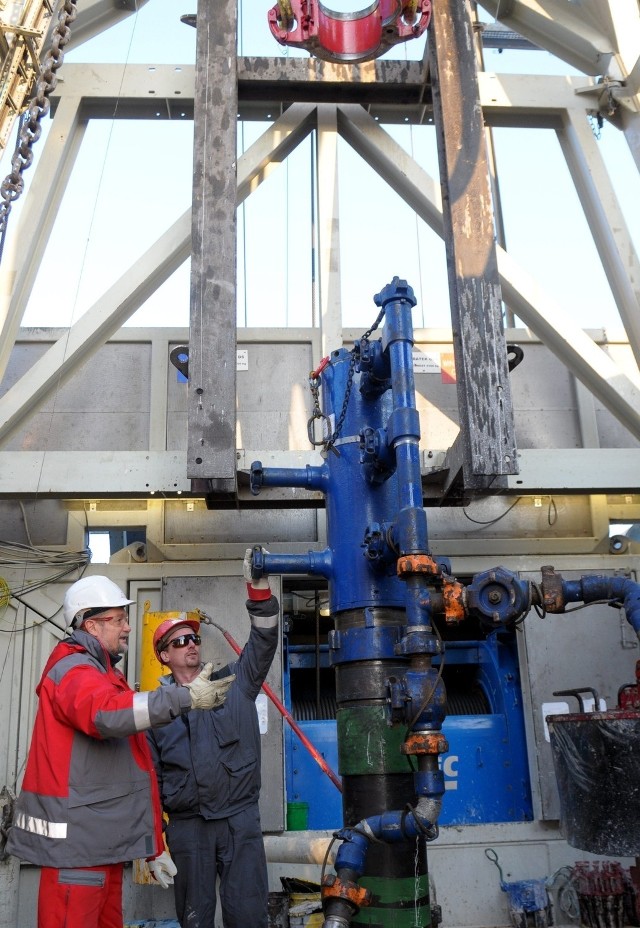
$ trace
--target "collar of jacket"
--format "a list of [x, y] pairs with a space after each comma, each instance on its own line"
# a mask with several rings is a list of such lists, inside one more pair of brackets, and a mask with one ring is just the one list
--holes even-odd
[[[231, 674], [234, 672], [235, 662], [231, 664], [228, 664], [217, 671], [213, 672], [210, 679], [214, 680], [222, 678]], [[158, 678], [160, 685], [170, 685], [176, 682], [173, 676], [173, 674], [169, 673]], [[204, 668], [204, 662], [201, 662], [200, 669]]]
[[97, 638], [89, 633], [77, 628], [69, 637], [65, 639], [66, 643], [78, 645], [82, 647], [102, 664], [106, 669], [108, 660], [113, 668], [121, 659], [122, 655], [110, 655]]
[[[167, 674], [163, 675], [159, 678], [159, 685], [172, 685], [176, 683], [175, 679], [172, 673]], [[204, 662], [201, 662], [200, 667], [200, 671], [204, 666]]]

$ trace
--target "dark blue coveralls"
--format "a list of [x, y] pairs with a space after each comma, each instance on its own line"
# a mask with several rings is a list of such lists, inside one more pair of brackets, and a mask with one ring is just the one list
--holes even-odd
[[[259, 726], [255, 701], [277, 650], [279, 603], [273, 596], [266, 600], [246, 602], [252, 625], [248, 640], [238, 660], [216, 672], [214, 678], [236, 674], [223, 706], [207, 711], [191, 711], [167, 725], [147, 733], [157, 775], [163, 807], [168, 814], [167, 845], [177, 868], [174, 886], [177, 915], [182, 928], [214, 928], [216, 904], [216, 874], [220, 879], [220, 898], [224, 928], [267, 928], [268, 878], [258, 805], [261, 778], [261, 752]], [[161, 683], [173, 683], [173, 676], [165, 676]]]

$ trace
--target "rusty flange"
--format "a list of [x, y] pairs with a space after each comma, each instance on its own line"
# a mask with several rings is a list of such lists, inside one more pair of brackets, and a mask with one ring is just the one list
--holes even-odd
[[397, 559], [397, 574], [401, 578], [406, 575], [419, 573], [437, 576], [441, 573], [439, 565], [428, 555], [407, 555]]
[[336, 874], [329, 874], [324, 877], [322, 884], [321, 894], [323, 901], [329, 897], [334, 897], [342, 899], [353, 905], [358, 910], [362, 907], [370, 904], [371, 900], [371, 891], [354, 882], [348, 881], [342, 881]]
[[562, 585], [563, 579], [560, 573], [556, 572], [553, 566], [543, 566], [541, 569], [541, 588], [543, 596], [543, 605], [546, 612], [553, 613], [564, 613], [565, 605]]
[[465, 598], [465, 586], [458, 581], [451, 578], [446, 578], [443, 582], [442, 591], [446, 624], [455, 624], [460, 622], [466, 617]]
[[445, 736], [440, 732], [418, 732], [409, 734], [401, 747], [401, 753], [407, 755], [436, 755], [446, 753], [449, 749], [449, 745]]

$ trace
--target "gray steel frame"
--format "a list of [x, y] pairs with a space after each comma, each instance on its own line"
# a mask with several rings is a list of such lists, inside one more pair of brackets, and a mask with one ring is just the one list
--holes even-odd
[[[227, 81], [230, 97], [219, 127], [235, 107], [233, 92], [236, 85], [240, 118], [264, 118], [267, 111], [281, 113], [273, 125], [238, 161], [236, 194], [227, 184], [218, 192], [228, 205], [215, 233], [224, 245], [225, 274], [216, 264], [205, 270], [201, 257], [194, 294], [198, 303], [205, 280], [224, 279], [228, 297], [215, 305], [226, 313], [224, 355], [235, 345], [231, 328], [235, 218], [231, 200], [240, 203], [313, 128], [318, 132], [318, 183], [335, 173], [335, 142], [338, 135], [347, 141], [431, 227], [443, 235], [443, 219], [438, 185], [386, 134], [379, 121], [432, 121], [429, 70], [425, 62], [376, 61], [373, 65], [339, 66], [307, 59], [236, 59], [236, 74], [219, 75], [213, 53], [231, 52], [235, 7], [227, 3], [213, 14], [227, 36], [224, 44], [202, 52], [197, 68], [213, 68], [208, 79]], [[0, 337], [0, 371], [3, 375], [53, 222], [89, 119], [111, 115], [115, 98], [122, 118], [164, 115], [170, 119], [176, 106], [188, 114], [193, 112], [196, 68], [96, 66], [65, 64], [64, 77], [54, 95], [55, 123], [34, 176], [16, 232], [22, 247], [5, 277]], [[601, 81], [589, 78], [553, 78], [477, 73], [478, 93], [486, 125], [548, 126], [557, 132], [598, 247], [636, 358], [640, 356], [639, 288], [640, 264], [589, 125]], [[65, 349], [54, 344], [27, 376], [0, 399], [0, 442], [13, 432], [58, 383], [96, 350], [191, 253], [192, 215], [178, 219], [65, 336]], [[499, 283], [505, 303], [542, 339], [590, 393], [600, 400], [635, 437], [640, 437], [639, 381], [626, 375], [612, 359], [498, 246], [496, 250]], [[331, 203], [323, 202], [319, 314], [315, 334], [318, 356], [341, 335], [336, 234]], [[235, 488], [232, 380], [210, 392], [209, 411], [224, 414], [226, 437], [219, 464], [206, 466], [211, 475], [219, 469], [222, 490]], [[592, 21], [580, 33], [581, 48], [607, 43], [614, 49], [606, 60], [624, 73], [623, 60], [606, 30], [597, 44]], [[179, 462], [157, 442], [157, 485], [173, 483]], [[215, 460], [219, 450], [216, 435], [195, 426], [187, 458], [192, 460], [203, 440]], [[206, 320], [207, 366], [219, 359], [219, 321]], [[547, 46], [557, 51], [567, 26], [559, 6]], [[634, 91], [633, 71], [626, 86], [611, 90], [626, 114]], [[463, 459], [453, 448], [446, 463], [446, 473], [455, 472]], [[516, 0], [508, 5], [508, 14], [526, 13], [526, 0]], [[51, 486], [52, 492], [66, 492], [61, 469]], [[193, 416], [198, 418], [201, 395], [193, 383]], [[196, 176], [208, 184], [207, 166], [196, 161]], [[625, 114], [624, 129], [633, 147], [632, 118]], [[225, 157], [233, 164], [231, 136], [225, 140]], [[573, 486], [583, 490], [584, 482], [580, 477]], [[537, 482], [528, 478], [517, 488]], [[144, 493], [146, 478], [136, 489]], [[614, 473], [612, 487], [621, 486]], [[193, 321], [192, 338], [200, 323]], [[601, 16], [602, 2], [593, 15]]]

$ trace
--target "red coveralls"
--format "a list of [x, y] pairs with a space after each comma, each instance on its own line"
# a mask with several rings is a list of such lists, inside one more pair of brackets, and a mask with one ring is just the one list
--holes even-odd
[[40, 699], [23, 783], [7, 845], [8, 852], [43, 867], [38, 904], [38, 928], [122, 928], [122, 863], [140, 858], [153, 859], [163, 851], [162, 822], [157, 783], [144, 730], [169, 722], [191, 707], [191, 695], [185, 687], [170, 686], [148, 693], [134, 693], [110, 656], [95, 637], [79, 629], [53, 649], [36, 691]]

